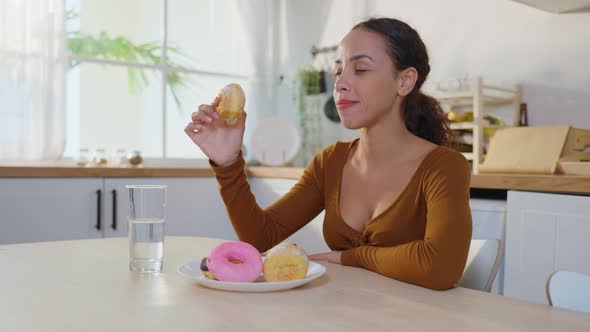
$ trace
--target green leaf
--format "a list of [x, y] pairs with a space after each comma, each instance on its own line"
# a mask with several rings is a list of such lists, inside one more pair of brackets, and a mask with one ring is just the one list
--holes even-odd
[[[100, 31], [97, 36], [93, 36], [76, 31], [67, 32], [67, 46], [72, 55], [94, 57], [107, 60], [122, 61], [137, 63], [144, 63], [154, 65], [161, 63], [162, 59], [162, 52], [161, 43], [157, 41], [152, 41], [140, 44], [136, 44], [127, 38], [122, 36], [111, 37], [106, 31]], [[177, 72], [169, 72], [167, 75], [167, 83], [175, 102], [180, 109], [181, 103], [178, 94], [178, 89], [189, 87], [187, 79], [187, 75]], [[144, 69], [139, 68], [128, 68], [127, 73], [129, 90], [132, 95], [139, 91], [142, 83], [148, 86], [149, 80]], [[168, 66], [183, 69], [192, 69], [189, 67], [185, 67], [178, 64], [177, 59], [190, 64], [191, 60], [178, 48], [174, 46], [167, 47], [168, 57]], [[79, 18], [79, 13], [72, 9], [66, 10], [66, 21]], [[69, 64], [70, 68], [78, 66], [79, 62], [72, 60]]]
[[136, 91], [136, 74], [132, 67], [127, 70], [128, 76], [128, 83], [129, 89], [131, 93], [135, 93]]

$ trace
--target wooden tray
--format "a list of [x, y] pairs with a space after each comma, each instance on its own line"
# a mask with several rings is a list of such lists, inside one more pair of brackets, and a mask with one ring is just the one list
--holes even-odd
[[558, 167], [558, 174], [575, 175], [579, 175], [590, 176], [590, 162], [586, 161], [586, 162], [567, 162], [560, 161]]
[[565, 174], [577, 174], [581, 175], [588, 174], [588, 162], [582, 161], [590, 158], [590, 153], [584, 151], [590, 144], [590, 130], [579, 129], [568, 126], [541, 126], [537, 127], [515, 127], [498, 130], [491, 140], [489, 150], [483, 163], [479, 168], [479, 173], [517, 173], [550, 174], [560, 173]]
[[573, 152], [563, 157], [559, 160], [557, 169], [557, 173], [561, 174], [574, 175], [586, 175], [590, 176], [590, 152]]

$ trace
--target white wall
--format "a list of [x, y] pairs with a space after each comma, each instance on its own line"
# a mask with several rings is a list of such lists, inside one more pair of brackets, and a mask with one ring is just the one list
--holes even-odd
[[[399, 0], [276, 0], [275, 25], [278, 29], [273, 51], [274, 62], [269, 64], [277, 83], [276, 98], [268, 106], [269, 112], [246, 105], [249, 113], [245, 142], [256, 125], [256, 113], [285, 116], [297, 121], [297, 93], [294, 79], [299, 68], [313, 63], [309, 51], [312, 45], [325, 46], [337, 44], [356, 22], [369, 16], [387, 16], [401, 18], [418, 30], [429, 49], [432, 70], [428, 83], [478, 75], [498, 83], [519, 83], [523, 85], [523, 100], [529, 104], [529, 120], [531, 125], [573, 124], [578, 127], [590, 128], [590, 69], [586, 63], [590, 56], [590, 14], [551, 14], [507, 0], [417, 0], [412, 2]], [[137, 98], [128, 95], [125, 71], [121, 69], [109, 75], [98, 66], [81, 70], [79, 88], [80, 100], [69, 100], [70, 109], [79, 106], [79, 118], [70, 115], [68, 129], [74, 136], [78, 124], [82, 147], [95, 148], [93, 140], [110, 149], [125, 145], [142, 149], [146, 155], [157, 156], [160, 150], [161, 118], [155, 115], [161, 103], [159, 96], [159, 78], [152, 78], [152, 86]], [[244, 22], [233, 0], [215, 1], [170, 1], [170, 40], [184, 50], [197, 69], [216, 70], [243, 75], [252, 74], [252, 62], [242, 26]], [[159, 15], [161, 8], [158, 0], [114, 2], [108, 1], [82, 1], [81, 19], [83, 31], [94, 33], [104, 29], [112, 35], [121, 34], [140, 42], [159, 39]], [[184, 136], [182, 129], [194, 107], [210, 98], [225, 81], [238, 81], [230, 78], [215, 79], [203, 77], [196, 80], [196, 88], [183, 94], [183, 106], [180, 110], [168, 99], [168, 132], [172, 134], [167, 147], [171, 157], [197, 157], [202, 156]], [[324, 146], [339, 139], [348, 140], [356, 136], [355, 132], [346, 130], [322, 117]], [[320, 58], [314, 62], [316, 66], [325, 65], [333, 60]], [[105, 76], [100, 84], [92, 77]], [[214, 21], [208, 20], [213, 12]]]
[[[365, 16], [385, 16], [399, 18], [413, 26], [421, 35], [429, 50], [432, 71], [428, 82], [446, 81], [457, 78], [479, 75], [494, 82], [507, 84], [520, 83], [523, 87], [523, 100], [528, 103], [530, 125], [551, 125], [568, 124], [590, 129], [590, 17], [590, 13], [555, 15], [506, 0], [418, 0], [414, 1], [390, 0], [356, 1], [352, 0], [330, 1], [310, 1], [285, 2], [287, 19], [285, 30], [291, 38], [283, 38], [285, 45], [281, 53], [282, 73], [292, 74], [299, 66], [311, 63], [310, 49], [312, 45], [324, 46], [337, 44], [356, 22]], [[293, 101], [283, 94], [282, 104], [292, 107]]]

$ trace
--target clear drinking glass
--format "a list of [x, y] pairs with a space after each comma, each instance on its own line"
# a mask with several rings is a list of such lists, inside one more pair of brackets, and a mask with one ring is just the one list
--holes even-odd
[[128, 222], [129, 250], [129, 268], [131, 271], [146, 272], [161, 272], [163, 263], [163, 253], [164, 231], [166, 212], [166, 197], [167, 185], [127, 185], [130, 201]]

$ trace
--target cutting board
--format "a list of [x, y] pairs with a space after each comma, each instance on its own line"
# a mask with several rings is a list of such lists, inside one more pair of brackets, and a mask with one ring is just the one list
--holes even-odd
[[489, 149], [484, 161], [479, 168], [479, 173], [522, 173], [545, 174], [554, 174], [568, 137], [570, 126], [540, 126], [538, 127], [515, 127], [498, 130], [490, 141]]

